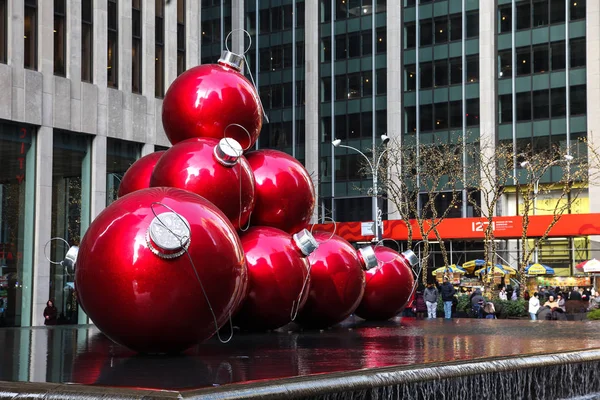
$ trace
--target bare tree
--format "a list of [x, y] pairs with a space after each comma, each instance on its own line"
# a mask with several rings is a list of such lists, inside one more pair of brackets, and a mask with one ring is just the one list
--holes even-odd
[[[600, 151], [584, 139], [581, 139], [567, 149], [557, 147], [541, 152], [522, 154], [523, 160], [517, 165], [520, 184], [520, 194], [522, 198], [520, 205], [520, 212], [522, 216], [521, 255], [519, 262], [519, 269], [522, 284], [525, 284], [525, 269], [532, 260], [532, 256], [538, 252], [540, 246], [548, 237], [552, 229], [565, 213], [570, 213], [573, 205], [590, 184], [597, 184], [599, 176], [597, 167], [600, 159]], [[540, 237], [529, 238], [528, 231], [531, 215], [541, 214], [552, 215], [551, 221]]]
[[[397, 213], [408, 229], [408, 248], [413, 248], [414, 230], [417, 229], [423, 241], [422, 253], [423, 281], [427, 279], [428, 262], [430, 254], [430, 235], [434, 235], [439, 244], [445, 265], [450, 264], [444, 241], [438, 230], [440, 223], [459, 207], [462, 185], [462, 143], [451, 143], [419, 144], [407, 142], [405, 138], [403, 145], [396, 141], [391, 141], [387, 146], [386, 164], [380, 167], [380, 187], [385, 196], [395, 207], [391, 214]], [[412, 225], [413, 220], [416, 226]]]

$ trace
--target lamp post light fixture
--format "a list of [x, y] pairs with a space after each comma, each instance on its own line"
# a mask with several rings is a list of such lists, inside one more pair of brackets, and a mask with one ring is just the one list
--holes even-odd
[[[536, 215], [537, 202], [537, 198], [539, 190], [539, 182], [542, 177], [543, 173], [536, 178], [532, 167], [529, 161], [526, 160], [520, 163], [521, 168], [527, 168], [529, 172], [534, 180], [534, 184], [533, 191], [534, 195], [533, 200], [533, 215]], [[567, 163], [567, 168], [574, 157], [569, 154], [565, 154], [562, 159], [558, 159], [553, 161], [546, 166], [543, 171], [544, 172], [548, 169], [554, 165], [564, 161]], [[538, 261], [538, 249], [536, 246], [534, 253], [534, 262], [537, 263]]]
[[[354, 147], [342, 144], [341, 139], [335, 139], [331, 142], [334, 147], [346, 148], [357, 152], [366, 160], [370, 168], [373, 180], [372, 187], [372, 195], [373, 199], [372, 206], [372, 217], [374, 221], [375, 239], [378, 243], [382, 239], [383, 231], [382, 213], [378, 204], [378, 171], [382, 157], [388, 149], [388, 148], [381, 152], [377, 158], [376, 153], [375, 142], [373, 146], [373, 160], [369, 159], [362, 151]], [[391, 139], [385, 134], [380, 135], [381, 140], [384, 145], [388, 143]]]

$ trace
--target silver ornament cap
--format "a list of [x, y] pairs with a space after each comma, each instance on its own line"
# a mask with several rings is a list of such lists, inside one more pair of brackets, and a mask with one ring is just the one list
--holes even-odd
[[164, 212], [154, 217], [150, 224], [147, 234], [147, 240], [150, 250], [156, 255], [162, 258], [174, 258], [183, 254], [188, 248], [190, 241], [191, 230], [188, 221], [182, 216], [174, 212]]
[[303, 229], [303, 230], [293, 235], [293, 239], [295, 243], [300, 250], [305, 256], [309, 256], [312, 253], [318, 248], [319, 244], [314, 237], [307, 229]]
[[243, 68], [244, 64], [244, 57], [237, 54], [229, 51], [225, 50], [221, 52], [221, 56], [218, 60], [218, 63], [226, 65], [240, 72]]
[[221, 164], [228, 167], [234, 166], [242, 155], [243, 151], [242, 147], [239, 142], [231, 138], [222, 138], [219, 142], [214, 149], [214, 155], [217, 161]]
[[412, 267], [418, 264], [419, 260], [415, 253], [411, 250], [407, 250], [402, 253], [402, 255], [405, 257]]
[[365, 269], [369, 270], [377, 266], [378, 265], [378, 261], [376, 257], [375, 252], [372, 246], [369, 245], [358, 249], [358, 251], [363, 260]]

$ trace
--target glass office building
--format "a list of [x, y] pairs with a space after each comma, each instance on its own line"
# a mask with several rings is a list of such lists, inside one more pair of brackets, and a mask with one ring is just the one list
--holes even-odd
[[[319, 198], [313, 221], [372, 221], [371, 177], [362, 174], [360, 154], [330, 145], [333, 138], [364, 151], [367, 157], [380, 142], [381, 133], [408, 143], [450, 142], [457, 132], [492, 139], [493, 143], [512, 143], [515, 149], [565, 147], [582, 136], [600, 142], [600, 104], [600, 2], [586, 0], [169, 0], [94, 1], [71, 0], [82, 7], [63, 7], [64, 1], [0, 0], [0, 82], [6, 90], [0, 104], [0, 286], [4, 323], [16, 326], [43, 325], [42, 311], [48, 298], [54, 298], [66, 323], [88, 321], [75, 302], [72, 274], [47, 260], [58, 260], [66, 249], [61, 241], [45, 244], [56, 235], [76, 245], [95, 216], [114, 200], [122, 174], [138, 158], [169, 145], [161, 125], [162, 98], [170, 83], [184, 70], [202, 63], [214, 63], [225, 47], [246, 55], [245, 75], [256, 83], [268, 118], [256, 147], [280, 149], [298, 158], [312, 175]], [[599, 212], [599, 186], [590, 186], [578, 212]], [[502, 215], [516, 215], [516, 203], [509, 193], [501, 207]], [[464, 202], [451, 217], [466, 217], [475, 214]], [[394, 218], [392, 208], [383, 204], [383, 219]], [[558, 178], [553, 169], [540, 183], [550, 183]], [[473, 244], [455, 242], [453, 247], [468, 250]], [[566, 260], [548, 258], [555, 266]], [[554, 250], [566, 244], [555, 240]], [[572, 156], [586, 157], [585, 150]]]

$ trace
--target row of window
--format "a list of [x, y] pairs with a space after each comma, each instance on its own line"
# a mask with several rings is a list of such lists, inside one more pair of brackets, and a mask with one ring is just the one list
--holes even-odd
[[[566, 14], [565, 4], [565, 0], [527, 0], [516, 3], [516, 11], [515, 26], [516, 30], [535, 28], [553, 24], [564, 23]], [[513, 20], [512, 17], [512, 6], [509, 4], [500, 6], [498, 12], [498, 32], [501, 33], [511, 32]], [[569, 3], [569, 9], [570, 21], [585, 19], [586, 9], [586, 0], [571, 0]]]
[[[419, 63], [420, 73], [420, 89], [426, 89], [458, 84], [462, 84], [463, 65], [461, 56], [432, 62]], [[466, 58], [466, 83], [472, 83], [479, 81], [479, 60], [478, 56], [470, 56]], [[417, 89], [416, 68], [415, 64], [405, 65], [404, 72], [404, 91], [413, 91]]]
[[[371, 110], [359, 113], [352, 113], [340, 115], [336, 115], [334, 119], [335, 128], [335, 132], [334, 138], [343, 140], [350, 139], [356, 139], [372, 137], [373, 133], [373, 114]], [[386, 111], [380, 110], [375, 113], [376, 119], [375, 131], [376, 138], [383, 134], [387, 132], [387, 116]], [[331, 135], [331, 117], [322, 117], [322, 124], [323, 142], [329, 142], [333, 139]]]
[[[373, 87], [372, 70], [357, 73], [335, 76], [335, 100], [345, 100], [371, 96], [373, 92]], [[387, 82], [387, 78], [386, 69], [378, 69], [376, 72], [376, 95], [382, 95], [386, 94]], [[321, 102], [327, 102], [331, 101], [331, 77], [324, 77], [321, 81]]]
[[325, 23], [330, 22], [332, 18], [332, 7], [334, 8], [333, 13], [336, 21], [350, 19], [372, 14], [374, 6], [376, 14], [377, 13], [386, 11], [386, 0], [320, 0], [320, 22]]
[[[445, 102], [430, 104], [424, 104], [419, 107], [419, 114], [420, 132], [425, 132], [437, 130], [457, 129], [461, 129], [463, 125], [463, 119], [462, 100]], [[466, 100], [466, 126], [475, 126], [479, 124], [479, 98]], [[406, 133], [416, 132], [417, 126], [416, 106], [405, 106], [406, 126]]]
[[[118, 0], [107, 0], [107, 86], [118, 88], [119, 17], [118, 12]], [[93, 28], [93, 0], [81, 0], [81, 28], [82, 32], [81, 51], [81, 80], [85, 82], [93, 82], [93, 51], [94, 47]], [[66, 76], [67, 44], [67, 13], [66, 0], [54, 0], [54, 74], [60, 76]], [[24, 68], [37, 70], [38, 34], [38, 0], [25, 0], [24, 34]], [[132, 92], [141, 94], [142, 88], [142, 0], [132, 0]], [[157, 97], [162, 97], [164, 92], [164, 18], [165, 0], [155, 0], [155, 84]], [[177, 0], [177, 74], [181, 74], [185, 69], [185, 0]], [[6, 63], [7, 15], [6, 0], [0, 0], [0, 17], [4, 24], [4, 30], [0, 29], [0, 34], [4, 36], [0, 40], [0, 60]]]
[[[287, 5], [279, 6], [260, 10], [258, 16], [259, 34], [268, 34], [292, 29], [294, 16], [292, 3]], [[299, 1], [296, 5], [296, 27], [300, 28], [304, 27], [305, 14], [304, 3]], [[255, 10], [250, 12], [246, 13], [246, 28], [250, 34], [256, 34], [256, 14]]]
[[[201, 41], [202, 45], [204, 45], [220, 43], [221, 39], [221, 19], [213, 19], [209, 20], [202, 20], [201, 25], [202, 32]], [[232, 21], [230, 16], [225, 16], [223, 19], [224, 26], [223, 27], [223, 41], [227, 35], [232, 29]]]
[[305, 91], [304, 90], [304, 81], [296, 81], [296, 97], [295, 104], [292, 104], [293, 100], [293, 90], [291, 82], [273, 85], [263, 85], [259, 86], [259, 93], [263, 106], [267, 110], [304, 104]]
[[[293, 146], [293, 121], [287, 121], [285, 122], [276, 122], [263, 125], [259, 139], [259, 147], [264, 148], [279, 149], [284, 150]], [[296, 120], [296, 145], [303, 146], [305, 139], [305, 125], [304, 120]]]
[[[292, 67], [293, 63], [293, 44], [286, 44], [261, 49], [259, 58], [260, 60], [259, 70], [262, 72], [276, 71]], [[298, 42], [296, 45], [296, 66], [301, 67], [304, 63], [304, 42]], [[251, 60], [251, 54], [249, 58]]]
[[[549, 71], [564, 70], [566, 63], [566, 56], [565, 41], [558, 41], [531, 46], [527, 46], [516, 48], [516, 75], [518, 76], [539, 73], [544, 73]], [[570, 60], [570, 68], [585, 67], [586, 63], [586, 39], [584, 38], [571, 39], [569, 42], [570, 50], [569, 56]], [[512, 76], [512, 51], [509, 49], [498, 52], [498, 79], [509, 78]]]
[[[373, 43], [371, 30], [366, 31], [344, 34], [335, 35], [335, 59], [340, 60], [353, 58], [371, 55], [373, 51]], [[386, 32], [385, 28], [378, 28], [376, 31], [375, 50], [378, 55], [386, 52]], [[329, 62], [331, 59], [331, 37], [327, 37], [322, 40], [321, 62]]]
[[[566, 116], [566, 87], [556, 88], [516, 93], [516, 107], [512, 107], [512, 94], [500, 95], [498, 98], [498, 113], [499, 123], [511, 123], [513, 108], [516, 113], [516, 120], [520, 122], [533, 120], [553, 118], [560, 118]], [[586, 85], [577, 85], [569, 87], [570, 101], [570, 115], [573, 116], [586, 114]]]
[[[462, 14], [458, 13], [432, 19], [423, 19], [419, 21], [419, 46], [426, 46], [445, 43], [462, 39]], [[466, 14], [466, 39], [478, 37], [479, 33], [479, 13], [475, 11]], [[416, 22], [409, 22], [405, 24], [405, 49], [416, 48]]]

